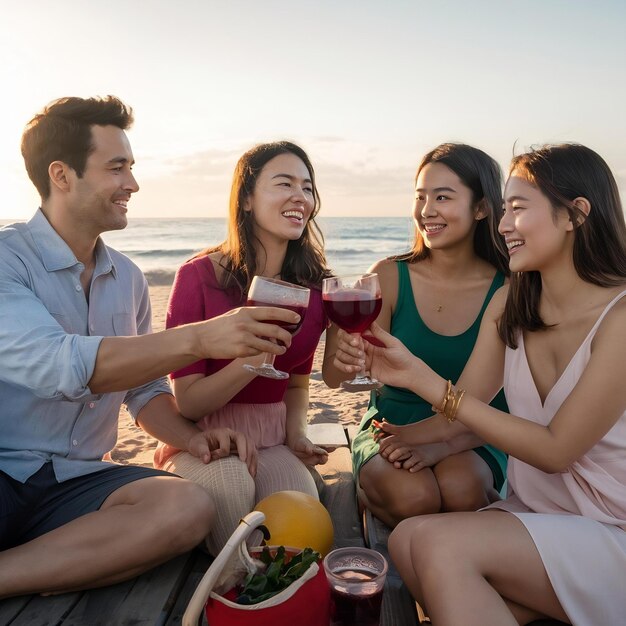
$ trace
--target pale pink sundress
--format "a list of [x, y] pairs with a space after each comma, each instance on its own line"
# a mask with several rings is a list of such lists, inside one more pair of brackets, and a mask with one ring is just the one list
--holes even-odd
[[[577, 626], [618, 626], [626, 623], [626, 492], [626, 411], [612, 428], [587, 454], [560, 473], [548, 474], [514, 458], [509, 459], [507, 476], [510, 490], [510, 497], [487, 508], [503, 509], [515, 514], [527, 528], [537, 548], [560, 603], [573, 624]], [[590, 358], [592, 341], [604, 317], [614, 304], [626, 294], [625, 289], [609, 303], [542, 404], [529, 368], [522, 336], [517, 350], [506, 349], [504, 386], [510, 413], [547, 426], [578, 382]]]

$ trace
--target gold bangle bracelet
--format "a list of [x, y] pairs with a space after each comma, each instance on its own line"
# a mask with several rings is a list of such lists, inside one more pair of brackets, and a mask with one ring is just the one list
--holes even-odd
[[449, 403], [453, 401], [454, 395], [452, 389], [452, 384], [451, 380], [447, 380], [447, 385], [446, 392], [445, 392], [440, 406], [433, 405], [432, 408], [436, 413], [446, 414], [446, 409], [449, 408]]
[[432, 409], [438, 413], [443, 414], [447, 419], [449, 423], [454, 422], [462, 399], [466, 391], [463, 389], [454, 390], [453, 388], [451, 380], [448, 380], [446, 390], [440, 407], [433, 405]]
[[456, 416], [462, 399], [466, 392], [463, 388], [460, 390], [456, 391], [450, 410], [450, 411], [445, 413], [449, 423], [456, 421]]

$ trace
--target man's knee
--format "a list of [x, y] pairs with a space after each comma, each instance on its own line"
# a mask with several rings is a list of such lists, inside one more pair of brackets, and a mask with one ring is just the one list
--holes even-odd
[[191, 549], [200, 543], [210, 531], [216, 517], [216, 509], [213, 500], [202, 486], [184, 479], [169, 482], [164, 488], [160, 508], [153, 513], [156, 524], [161, 526], [161, 532], [166, 533], [168, 537], [174, 544], [178, 544], [179, 550], [183, 551]]

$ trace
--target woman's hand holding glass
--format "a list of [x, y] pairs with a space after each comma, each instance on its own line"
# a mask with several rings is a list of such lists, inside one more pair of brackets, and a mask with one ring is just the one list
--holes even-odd
[[374, 322], [367, 331], [363, 331], [362, 338], [339, 329], [337, 336], [337, 350], [335, 355], [334, 364], [337, 368], [347, 373], [352, 373], [367, 368], [375, 378], [386, 384], [409, 389], [411, 384], [414, 380], [416, 366], [422, 362], [409, 351], [400, 340], [387, 333]]
[[[323, 280], [322, 293], [324, 308], [329, 319], [341, 330], [359, 335], [377, 318], [382, 306], [381, 290], [377, 273], [368, 273], [363, 275], [327, 278]], [[379, 388], [381, 383], [367, 375], [365, 368], [361, 366], [357, 371], [353, 380], [341, 382], [342, 387], [349, 391], [361, 391]], [[358, 344], [353, 343], [354, 348]], [[347, 349], [343, 352], [349, 353]]]
[[337, 329], [336, 339], [337, 343], [336, 351], [334, 357], [334, 365], [339, 369], [347, 374], [355, 374], [365, 368], [366, 364], [366, 355], [364, 351], [364, 343], [360, 336], [361, 335], [351, 334], [341, 329]]

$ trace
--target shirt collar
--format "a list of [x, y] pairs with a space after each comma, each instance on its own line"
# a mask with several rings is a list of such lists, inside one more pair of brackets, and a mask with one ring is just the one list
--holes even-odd
[[109, 272], [116, 276], [116, 270], [115, 265], [111, 257], [108, 247], [99, 236], [96, 243], [96, 263], [94, 271], [94, 278], [99, 275], [109, 273]]
[[[42, 211], [39, 208], [35, 214], [28, 223], [29, 229], [34, 241], [38, 248], [45, 268], [50, 272], [69, 268], [79, 263], [75, 255], [67, 244], [53, 228]], [[96, 245], [96, 264], [94, 272], [94, 276], [111, 272], [115, 275], [115, 267], [107, 247], [99, 236]]]

